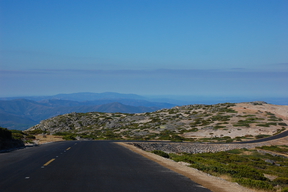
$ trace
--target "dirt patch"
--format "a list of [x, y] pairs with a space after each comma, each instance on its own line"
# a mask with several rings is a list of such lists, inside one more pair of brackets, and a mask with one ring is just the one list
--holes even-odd
[[237, 192], [255, 192], [254, 190], [248, 189], [239, 185], [236, 183], [230, 182], [225, 180], [205, 173], [193, 168], [187, 166], [186, 164], [174, 162], [173, 160], [167, 159], [152, 153], [147, 152], [140, 149], [134, 146], [124, 143], [116, 143], [127, 148], [143, 156], [156, 162], [165, 167], [169, 168], [169, 169], [185, 176], [189, 178], [193, 181], [209, 189], [214, 192], [232, 192], [230, 191]]
[[239, 112], [248, 112], [246, 113], [252, 112], [256, 113], [257, 112], [261, 112], [263, 113], [267, 111], [273, 113], [277, 116], [283, 118], [284, 120], [288, 120], [288, 106], [282, 105], [263, 104], [261, 105], [254, 105], [250, 103], [239, 103], [235, 105], [237, 106], [231, 107], [231, 108]]
[[[199, 131], [193, 132], [185, 132], [182, 136], [186, 138], [197, 138], [195, 139], [204, 138], [208, 138], [212, 139], [215, 138], [219, 138], [227, 136], [232, 138], [241, 137], [245, 137], [248, 135], [254, 136], [261, 135], [273, 135], [279, 132], [279, 130], [287, 129], [288, 119], [288, 106], [278, 105], [265, 104], [257, 105], [250, 103], [239, 103], [231, 107], [229, 107], [238, 113], [228, 114], [229, 118], [224, 124], [223, 121], [215, 121], [208, 126], [204, 127], [197, 127]], [[218, 126], [216, 125], [221, 125], [217, 128], [214, 128]], [[240, 123], [245, 122], [247, 123]]]
[[278, 177], [274, 175], [264, 174], [264, 177], [268, 178], [271, 182], [272, 181]]
[[37, 144], [42, 144], [52, 142], [59, 141], [63, 141], [62, 136], [46, 135], [39, 134], [39, 135], [34, 136], [37, 138], [33, 141]]

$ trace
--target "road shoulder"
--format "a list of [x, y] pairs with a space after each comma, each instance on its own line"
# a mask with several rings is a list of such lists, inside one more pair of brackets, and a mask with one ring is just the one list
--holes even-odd
[[189, 178], [193, 181], [214, 192], [232, 192], [230, 191], [237, 192], [252, 192], [255, 190], [248, 189], [239, 185], [236, 183], [230, 182], [225, 180], [205, 173], [193, 168], [189, 167], [185, 165], [166, 158], [164, 158], [155, 154], [148, 152], [142, 150], [136, 147], [123, 142], [119, 143], [115, 143], [118, 144], [127, 148], [134, 152], [135, 152], [147, 158], [156, 162], [161, 165]]

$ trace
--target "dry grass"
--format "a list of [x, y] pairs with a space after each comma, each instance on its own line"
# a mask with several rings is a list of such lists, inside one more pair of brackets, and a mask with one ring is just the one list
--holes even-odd
[[38, 134], [40, 135], [36, 135], [35, 143], [40, 144], [48, 143], [50, 142], [63, 141], [62, 136], [46, 135]]

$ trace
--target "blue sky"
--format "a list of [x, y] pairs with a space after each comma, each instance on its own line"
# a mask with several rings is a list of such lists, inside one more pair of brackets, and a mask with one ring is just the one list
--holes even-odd
[[133, 93], [145, 95], [162, 95], [166, 94], [175, 95], [234, 96], [274, 96], [288, 97], [288, 0], [282, 0], [198, 0], [177, 1], [165, 0], [108, 0], [102, 1], [48, 0], [39, 1], [31, 0], [0, 0], [0, 96], [49, 95], [61, 93], [88, 92], [100, 92], [111, 91], [123, 93]]

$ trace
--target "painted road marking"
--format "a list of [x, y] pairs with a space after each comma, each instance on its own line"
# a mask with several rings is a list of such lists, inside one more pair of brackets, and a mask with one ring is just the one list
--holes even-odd
[[[48, 165], [56, 159], [54, 158], [50, 160], [44, 164], [41, 168], [43, 168]], [[63, 152], [65, 152], [71, 149], [71, 147], [69, 147]], [[58, 157], [57, 155], [56, 158]], [[62, 153], [61, 152], [61, 154], [62, 154]]]
[[43, 165], [43, 166], [47, 166], [48, 165], [55, 160], [54, 158], [50, 160]]

